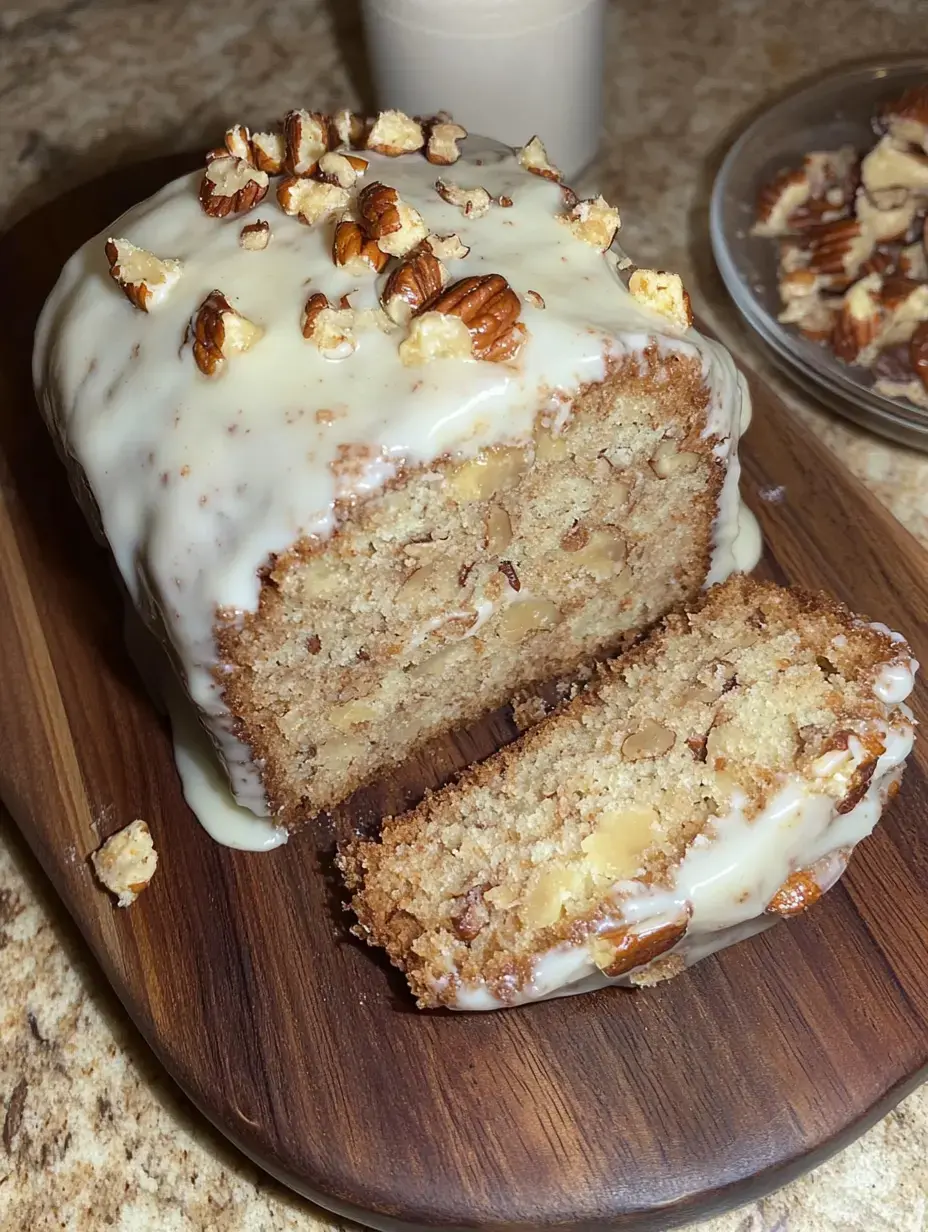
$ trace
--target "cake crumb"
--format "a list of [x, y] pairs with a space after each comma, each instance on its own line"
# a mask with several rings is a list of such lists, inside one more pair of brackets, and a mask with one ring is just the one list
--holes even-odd
[[91, 857], [94, 870], [101, 884], [116, 897], [118, 907], [129, 907], [148, 884], [156, 871], [158, 856], [153, 844], [149, 828], [145, 821], [137, 819], [108, 838]]

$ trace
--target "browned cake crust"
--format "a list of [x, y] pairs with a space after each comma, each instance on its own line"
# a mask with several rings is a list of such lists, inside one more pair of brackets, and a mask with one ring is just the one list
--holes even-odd
[[[600, 669], [594, 685], [515, 742], [405, 814], [386, 822], [379, 841], [358, 840], [343, 846], [339, 857], [361, 938], [383, 949], [405, 973], [420, 1005], [455, 1004], [463, 985], [481, 985], [506, 1004], [526, 986], [539, 955], [594, 934], [616, 910], [610, 896], [617, 868], [599, 878], [595, 861], [603, 855], [597, 829], [603, 816], [621, 817], [627, 831], [642, 808], [651, 814], [648, 830], [625, 875], [657, 887], [665, 883], [690, 845], [737, 790], [746, 818], [757, 816], [787, 775], [810, 777], [812, 764], [828, 750], [846, 748], [852, 733], [867, 750], [866, 758], [835, 803], [837, 815], [848, 813], [864, 795], [883, 745], [876, 733], [892, 710], [873, 693], [876, 674], [885, 664], [909, 662], [909, 647], [854, 617], [843, 605], [825, 596], [785, 589], [738, 576], [711, 590], [694, 612], [669, 615], [659, 632]], [[686, 931], [686, 919], [656, 937], [654, 953], [618, 943], [608, 974], [630, 970], [672, 948]], [[788, 881], [766, 907], [780, 916], [794, 914], [816, 899], [804, 882]], [[684, 969], [675, 956], [642, 972], [641, 983], [653, 982]], [[562, 879], [563, 911], [544, 897], [552, 877]]]
[[363, 503], [340, 507], [336, 532], [325, 543], [305, 539], [267, 565], [256, 613], [220, 620], [216, 633], [221, 658], [217, 676], [242, 741], [252, 750], [274, 813], [290, 827], [333, 805], [440, 734], [470, 723], [534, 682], [565, 674], [617, 649], [672, 608], [694, 598], [708, 571], [723, 465], [712, 456], [713, 439], [705, 437], [708, 395], [698, 362], [651, 348], [642, 363], [615, 364], [606, 381], [582, 389], [563, 432], [550, 430], [550, 410], [538, 416], [534, 438], [491, 451], [482, 464], [445, 458], [397, 477], [386, 491]]

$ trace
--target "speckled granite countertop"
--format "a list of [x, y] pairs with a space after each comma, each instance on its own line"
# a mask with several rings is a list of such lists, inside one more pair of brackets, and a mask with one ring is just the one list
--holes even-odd
[[[189, 1109], [151, 1057], [98, 972], [9, 819], [0, 810], [0, 1231], [259, 1232], [341, 1227], [255, 1171]], [[357, 59], [358, 33], [350, 0], [300, 0], [263, 4], [258, 0], [128, 0], [23, 0], [0, 8], [0, 162], [0, 216], [11, 222], [71, 184], [121, 162], [177, 149], [211, 145], [231, 120], [266, 125], [288, 105], [337, 106], [357, 102], [349, 71]], [[682, 271], [696, 303], [736, 351], [752, 346], [700, 257], [709, 173], [726, 132], [766, 96], [794, 80], [868, 49], [904, 53], [924, 43], [924, 6], [917, 0], [887, 0], [849, 12], [843, 0], [651, 0], [647, 5], [610, 4], [607, 54], [606, 137], [599, 177], [606, 193], [623, 207], [623, 244], [640, 261]], [[928, 1225], [928, 1086], [904, 1102], [861, 1140], [808, 1176], [761, 1202], [700, 1226], [702, 1232], [920, 1232]], [[765, 372], [796, 409], [910, 530], [928, 546], [928, 459], [881, 442], [810, 407]]]

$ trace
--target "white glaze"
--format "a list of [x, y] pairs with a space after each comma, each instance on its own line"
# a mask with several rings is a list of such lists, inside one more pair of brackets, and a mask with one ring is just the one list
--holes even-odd
[[[331, 263], [332, 222], [307, 227], [279, 210], [273, 193], [248, 217], [209, 218], [196, 201], [201, 172], [181, 178], [133, 209], [71, 257], [43, 311], [37, 331], [33, 373], [41, 404], [60, 445], [86, 479], [126, 586], [147, 622], [165, 642], [224, 762], [238, 803], [265, 814], [265, 794], [248, 749], [236, 739], [216, 678], [215, 615], [218, 608], [253, 612], [258, 601], [260, 567], [302, 535], [329, 535], [336, 496], [365, 496], [390, 479], [399, 463], [424, 464], [445, 453], [468, 455], [489, 444], [528, 439], [536, 413], [555, 390], [568, 394], [606, 374], [607, 360], [640, 356], [649, 344], [700, 360], [710, 394], [706, 429], [718, 458], [729, 468], [717, 530], [713, 581], [736, 568], [738, 505], [735, 453], [744, 407], [744, 388], [725, 349], [690, 330], [682, 338], [665, 319], [634, 301], [616, 274], [615, 260], [578, 240], [554, 218], [564, 208], [560, 186], [526, 172], [504, 147], [472, 137], [453, 168], [436, 169], [416, 155], [392, 160], [372, 153], [364, 183], [379, 179], [395, 187], [438, 235], [456, 231], [471, 250], [466, 260], [449, 262], [452, 278], [497, 271], [523, 296], [522, 318], [530, 334], [517, 365], [444, 359], [422, 368], [404, 368], [396, 353], [401, 334], [360, 332], [356, 352], [342, 361], [327, 360], [299, 333], [300, 313], [311, 287], [335, 300], [351, 291], [353, 307], [374, 307], [382, 279], [352, 276]], [[249, 351], [229, 357], [221, 375], [210, 379], [198, 371], [183, 336], [203, 297], [216, 288], [265, 333]], [[148, 315], [132, 307], [107, 275], [103, 246], [106, 233], [124, 237], [160, 257], [181, 259], [184, 273], [164, 301]], [[437, 171], [456, 183], [510, 196], [515, 204], [470, 220], [434, 192]], [[264, 252], [245, 251], [238, 243], [241, 227], [260, 218], [269, 221], [272, 239]], [[340, 445], [366, 454], [350, 472], [332, 472]], [[543, 296], [544, 311], [523, 299], [530, 288]], [[316, 410], [334, 411], [332, 423], [317, 423]]]
[[[687, 933], [669, 953], [679, 955], [687, 966], [776, 922], [765, 910], [778, 889], [796, 869], [811, 870], [824, 893], [840, 878], [852, 848], [874, 830], [891, 786], [898, 782], [913, 743], [914, 729], [908, 708], [899, 704], [886, 721], [871, 725], [885, 745], [861, 802], [847, 813], [838, 813], [836, 805], [845, 795], [855, 770], [869, 755], [862, 741], [852, 737], [848, 749], [820, 757], [811, 778], [788, 774], [768, 804], [752, 818], [744, 816], [745, 799], [735, 799], [730, 813], [711, 822], [711, 831], [696, 837], [678, 866], [670, 884], [657, 890], [635, 881], [615, 886], [616, 913], [600, 923], [599, 932], [613, 932], [626, 926], [643, 933], [690, 915]], [[503, 999], [482, 983], [467, 984], [457, 989], [451, 1009], [490, 1010], [589, 991], [612, 984], [629, 984], [632, 972], [609, 978], [593, 961], [590, 942], [559, 945], [536, 960], [532, 981]], [[909, 673], [909, 687], [914, 683], [914, 668]], [[447, 977], [437, 989], [448, 986]]]

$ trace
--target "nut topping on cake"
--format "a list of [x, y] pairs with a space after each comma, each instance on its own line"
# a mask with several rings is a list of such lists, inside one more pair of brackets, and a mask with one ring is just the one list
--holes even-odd
[[408, 335], [399, 345], [399, 355], [402, 363], [407, 366], [420, 366], [438, 359], [469, 359], [473, 357], [473, 345], [471, 332], [460, 318], [435, 311], [427, 311], [411, 318]]
[[309, 297], [304, 307], [301, 323], [303, 337], [312, 341], [326, 359], [337, 360], [347, 358], [358, 346], [354, 331], [358, 313], [350, 307], [333, 308], [324, 294], [317, 292]]
[[109, 274], [133, 305], [144, 312], [148, 312], [162, 301], [181, 276], [182, 264], [179, 260], [171, 259], [163, 260], [122, 238], [111, 238], [106, 241], [105, 252], [109, 265]]
[[94, 870], [101, 884], [117, 897], [117, 906], [129, 907], [150, 882], [157, 868], [158, 856], [153, 844], [149, 828], [143, 820], [136, 820], [109, 837], [91, 857]]
[[252, 165], [256, 165], [250, 132], [246, 126], [240, 124], [236, 124], [226, 131], [224, 140], [225, 148], [231, 156], [241, 159]]
[[398, 110], [389, 110], [379, 113], [367, 137], [366, 148], [391, 157], [396, 157], [421, 149], [425, 141], [422, 125], [416, 120]]
[[550, 163], [544, 145], [537, 135], [532, 137], [528, 143], [518, 151], [518, 160], [525, 169], [534, 174], [553, 181], [561, 181], [561, 173], [559, 169]]
[[383, 307], [389, 317], [398, 324], [404, 323], [419, 309], [442, 290], [449, 278], [448, 271], [427, 246], [423, 245], [411, 254], [393, 270], [387, 280], [382, 297]]
[[464, 244], [456, 233], [445, 235], [432, 234], [427, 237], [426, 242], [435, 256], [441, 260], [463, 259], [470, 253], [470, 247]]
[[285, 167], [294, 176], [306, 176], [314, 171], [319, 160], [328, 148], [328, 138], [329, 124], [328, 118], [320, 113], [311, 113], [302, 109], [289, 112], [284, 120], [284, 131], [286, 143]]
[[284, 212], [291, 216], [295, 216], [308, 225], [313, 225], [343, 211], [349, 204], [349, 191], [341, 186], [303, 177], [288, 176], [281, 181], [277, 189], [277, 199]]
[[346, 219], [337, 223], [333, 243], [333, 261], [336, 266], [344, 268], [351, 273], [380, 273], [389, 260], [388, 254], [381, 250], [376, 240], [366, 237], [360, 225], [356, 222]]
[[526, 291], [525, 296], [529, 303], [537, 309], [541, 310], [545, 309], [546, 305], [542, 296], [536, 291], [530, 289]]
[[766, 912], [789, 918], [800, 914], [816, 903], [822, 897], [823, 891], [810, 869], [804, 869], [793, 872], [775, 893], [766, 908]]
[[220, 291], [214, 290], [205, 299], [198, 310], [194, 322], [193, 354], [198, 367], [206, 376], [214, 376], [220, 373], [227, 358], [232, 354], [247, 351], [263, 334], [263, 329], [238, 313]]
[[487, 213], [492, 203], [492, 199], [487, 190], [480, 186], [470, 189], [465, 189], [451, 182], [438, 179], [435, 185], [436, 190], [441, 198], [447, 202], [460, 208], [465, 217], [474, 218], [480, 218]]
[[278, 174], [283, 171], [286, 158], [286, 142], [282, 133], [255, 132], [251, 138], [251, 145], [254, 165], [259, 169], [269, 174]]
[[242, 248], [249, 251], [261, 251], [267, 248], [270, 238], [270, 227], [267, 221], [259, 220], [253, 223], [245, 225], [240, 233], [239, 243]]
[[426, 311], [459, 317], [469, 329], [473, 339], [473, 352], [476, 358], [494, 363], [513, 359], [518, 353], [525, 340], [525, 327], [518, 321], [521, 305], [517, 295], [501, 275], [492, 274], [461, 279], [431, 299], [425, 306]]
[[460, 125], [449, 121], [437, 121], [429, 127], [426, 149], [426, 157], [430, 163], [445, 166], [454, 164], [460, 157], [461, 153], [457, 143], [467, 138], [467, 130]]
[[619, 211], [608, 204], [601, 195], [594, 199], [580, 201], [570, 209], [569, 213], [557, 215], [558, 220], [568, 226], [572, 233], [579, 239], [605, 252], [611, 245], [620, 226]]
[[359, 156], [334, 152], [327, 152], [320, 158], [315, 175], [319, 180], [329, 184], [334, 184], [346, 189], [352, 187], [358, 178], [362, 176], [369, 165], [367, 161]]
[[640, 268], [631, 273], [628, 288], [630, 293], [637, 300], [668, 319], [678, 328], [685, 331], [691, 326], [693, 320], [689, 296], [684, 287], [681, 278], [675, 274]]
[[230, 214], [247, 212], [259, 204], [267, 193], [269, 182], [267, 173], [252, 166], [245, 160], [228, 154], [221, 154], [209, 161], [199, 191], [200, 204], [205, 213], [213, 217], [222, 218]]
[[334, 113], [330, 120], [329, 127], [329, 142], [330, 148], [344, 147], [359, 148], [363, 145], [365, 130], [365, 122], [363, 118], [348, 109], [340, 109]]
[[368, 236], [378, 241], [380, 248], [389, 255], [404, 256], [426, 238], [427, 229], [419, 212], [401, 200], [396, 189], [375, 181], [364, 188], [358, 196], [357, 205], [363, 228]]

